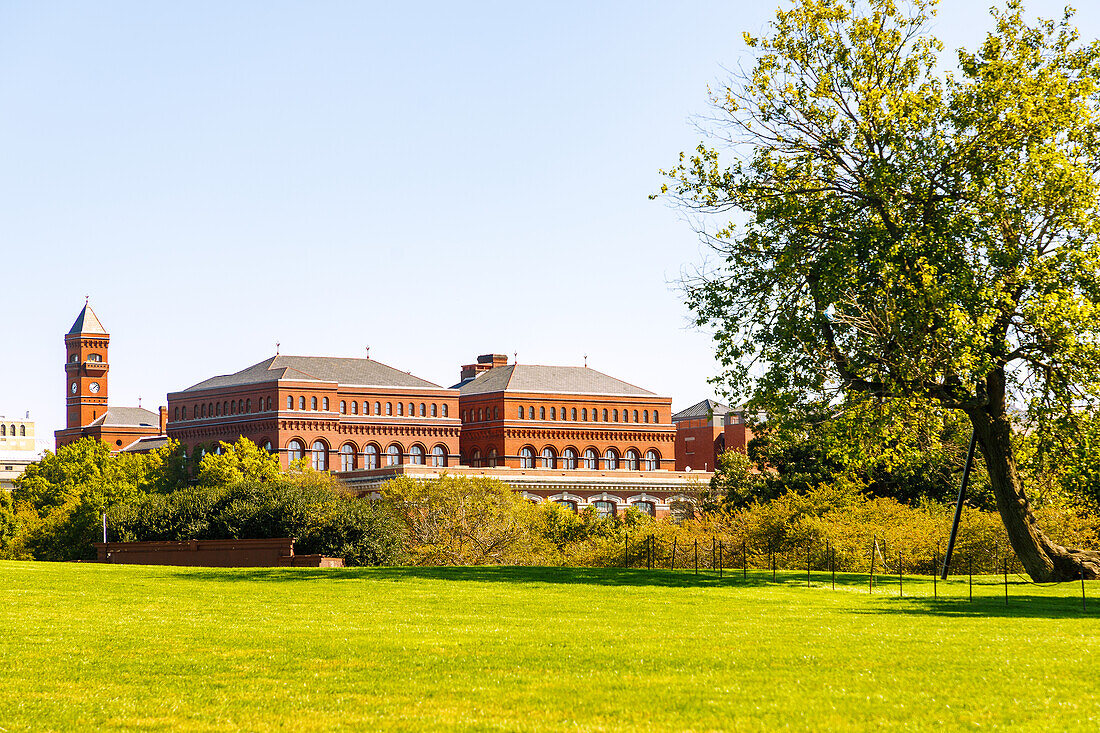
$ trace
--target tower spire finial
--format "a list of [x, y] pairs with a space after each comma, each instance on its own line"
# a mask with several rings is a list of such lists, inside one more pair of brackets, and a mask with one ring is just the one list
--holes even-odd
[[278, 356], [280, 352], [280, 343], [278, 340], [276, 343], [276, 355]]
[[90, 297], [91, 296], [87, 295], [85, 297], [85, 307], [87, 307], [89, 303]]

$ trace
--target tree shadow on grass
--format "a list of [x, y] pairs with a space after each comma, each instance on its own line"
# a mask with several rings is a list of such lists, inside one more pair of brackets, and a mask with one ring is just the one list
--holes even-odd
[[[740, 569], [727, 569], [720, 578], [717, 571], [701, 569], [698, 575], [689, 570], [629, 568], [476, 566], [329, 568], [172, 568], [172, 577], [214, 582], [241, 583], [271, 582], [280, 583], [375, 581], [399, 582], [428, 580], [454, 582], [501, 583], [516, 585], [539, 584], [616, 587], [705, 588], [739, 588], [801, 590], [818, 594], [835, 592], [838, 596], [866, 593], [867, 575], [836, 573], [836, 591], [831, 589], [832, 579], [828, 572], [816, 571], [811, 575], [812, 588], [807, 588], [805, 573], [797, 571], [779, 571], [774, 582], [770, 571], [750, 570], [746, 579]], [[877, 579], [871, 605], [853, 604], [852, 613], [878, 615], [885, 614], [954, 617], [1080, 618], [1100, 616], [1100, 583], [1090, 584], [1089, 592], [1096, 595], [1087, 600], [1087, 609], [1082, 611], [1080, 595], [1065, 594], [1057, 596], [1028, 593], [1029, 583], [1014, 582], [1009, 584], [1009, 602], [1006, 607], [997, 583], [975, 582], [974, 601], [954, 595], [960, 591], [956, 584], [952, 596], [931, 598], [931, 584], [924, 579], [906, 578], [906, 588], [911, 588], [903, 598], [894, 595], [890, 583]]]
[[222, 569], [175, 568], [173, 576], [221, 582], [290, 582], [363, 580], [401, 582], [411, 580], [522, 584], [557, 584], [613, 586], [640, 586], [682, 588], [743, 586], [748, 587], [781, 586], [786, 580], [781, 574], [777, 582], [772, 582], [770, 572], [765, 579], [763, 571], [751, 571], [746, 580], [740, 570], [727, 570], [720, 576], [715, 570], [700, 570], [698, 576], [691, 570], [619, 568], [483, 566], [458, 566], [430, 567], [405, 566], [399, 567], [339, 568], [325, 569], [303, 568], [252, 568]]

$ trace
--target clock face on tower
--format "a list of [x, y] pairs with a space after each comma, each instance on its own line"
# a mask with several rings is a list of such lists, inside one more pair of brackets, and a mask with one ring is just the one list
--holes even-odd
[[78, 389], [78, 385], [75, 381], [71, 385], [71, 392], [72, 394], [76, 394]]
[[100, 389], [100, 386], [98, 382], [92, 382], [89, 387], [90, 392], [94, 394], [98, 393]]

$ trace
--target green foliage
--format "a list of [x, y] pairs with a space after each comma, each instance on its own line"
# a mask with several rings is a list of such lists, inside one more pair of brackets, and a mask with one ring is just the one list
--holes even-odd
[[704, 511], [713, 511], [723, 507], [741, 508], [755, 501], [769, 500], [774, 497], [769, 490], [775, 485], [756, 470], [753, 460], [740, 451], [729, 449], [719, 455], [714, 473], [709, 483], [709, 490], [705, 496], [701, 498], [701, 506]]
[[262, 482], [275, 480], [280, 475], [280, 466], [278, 457], [256, 445], [250, 440], [242, 436], [234, 444], [220, 443], [221, 453], [211, 452], [202, 457], [199, 466], [196, 483], [209, 486], [222, 486], [235, 484], [244, 481]]
[[389, 481], [382, 488], [383, 499], [394, 507], [404, 520], [407, 531], [407, 551], [412, 563], [421, 565], [525, 564], [541, 556], [543, 548], [532, 531], [534, 507], [505, 484], [494, 478], [445, 476], [421, 482], [404, 475]]
[[400, 560], [402, 528], [396, 516], [386, 507], [344, 493], [329, 474], [309, 471], [275, 476], [274, 481], [247, 477], [226, 485], [196, 485], [166, 494], [150, 494], [142, 500], [118, 506], [108, 514], [111, 541], [179, 541], [193, 539], [259, 539], [289, 537], [296, 539], [295, 553], [343, 557], [348, 565], [392, 564]]
[[20, 535], [13, 543], [19, 556], [27, 554], [41, 560], [66, 560], [91, 559], [96, 556], [91, 544], [99, 538], [102, 513], [122, 505], [142, 500], [148, 493], [168, 490], [183, 475], [184, 467], [179, 445], [173, 441], [163, 448], [148, 454], [122, 453], [112, 456], [106, 444], [90, 437], [61, 447], [56, 453], [47, 452], [41, 460], [31, 464], [17, 480], [13, 497], [19, 522]]

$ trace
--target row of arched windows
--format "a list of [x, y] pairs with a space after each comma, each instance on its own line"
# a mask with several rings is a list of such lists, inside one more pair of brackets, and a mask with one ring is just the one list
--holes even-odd
[[[14, 424], [9, 425], [0, 424], [0, 436], [8, 436], [17, 437], [17, 426]], [[26, 429], [25, 425], [18, 425], [18, 437], [25, 437], [26, 433]]]
[[[252, 398], [242, 399], [192, 405], [191, 419], [198, 419], [225, 415], [253, 413], [253, 402]], [[256, 401], [256, 412], [272, 410], [272, 397], [261, 398]], [[188, 420], [188, 406], [176, 406], [173, 411], [173, 420]]]
[[[651, 471], [660, 470], [660, 454], [654, 449], [647, 450], [643, 456], [637, 449], [629, 449], [622, 455], [614, 448], [607, 448], [602, 455], [593, 446], [580, 453], [573, 447], [565, 447], [559, 455], [553, 447], [548, 446], [537, 452], [533, 446], [525, 446], [520, 451], [520, 468], [555, 468], [571, 470], [579, 468], [590, 470], [614, 470]], [[483, 456], [480, 450], [475, 448], [471, 452], [469, 458], [471, 467], [494, 467], [500, 464], [496, 450], [492, 448]]]
[[[539, 406], [537, 410], [538, 420], [594, 422], [620, 422], [651, 423], [659, 423], [659, 411], [646, 409], [610, 408], [571, 408], [552, 406]], [[494, 407], [491, 414], [488, 408], [471, 409], [464, 412], [464, 421], [478, 421], [490, 419], [499, 419], [499, 407]], [[517, 406], [517, 419], [536, 420], [536, 406]]]
[[[381, 402], [376, 400], [373, 404], [373, 413], [369, 401], [360, 402], [341, 400], [339, 404], [339, 413], [358, 415], [368, 415], [405, 416], [407, 411], [407, 416], [434, 417], [448, 417], [448, 404], [427, 403]], [[249, 398], [193, 405], [191, 409], [191, 419], [197, 419], [227, 415], [253, 413], [253, 400]], [[328, 397], [310, 397], [302, 396], [286, 395], [286, 410], [315, 410], [330, 411], [330, 402]], [[173, 420], [188, 420], [188, 406], [175, 406], [173, 413]], [[257, 399], [256, 411], [270, 411], [272, 407], [272, 397]]]
[[[609, 518], [617, 515], [618, 509], [616, 502], [608, 500], [594, 500], [591, 505], [596, 509], [598, 517], [605, 518]], [[656, 515], [656, 504], [651, 501], [642, 500], [631, 502], [630, 506], [638, 511], [648, 515], [652, 517]], [[578, 511], [578, 506], [576, 501], [565, 499], [557, 499], [555, 503], [575, 513]]]
[[[386, 402], [374, 401], [372, 410], [369, 401], [363, 401], [361, 408], [363, 415], [377, 415], [396, 416], [425, 417], [448, 417], [448, 407], [446, 403], [440, 405], [436, 403], [420, 403]], [[360, 414], [360, 402], [341, 400], [339, 404], [339, 413], [356, 415]]]
[[[345, 443], [338, 449], [339, 467], [332, 470], [349, 471], [360, 469], [372, 469], [403, 464], [418, 465], [430, 465], [434, 467], [444, 467], [448, 465], [448, 451], [445, 445], [437, 444], [428, 451], [424, 446], [418, 443], [407, 447], [397, 443], [390, 443], [384, 450], [377, 442], [364, 445], [361, 453], [355, 443]], [[329, 470], [329, 448], [326, 442], [322, 440], [313, 441], [307, 454], [304, 441], [293, 439], [287, 443], [286, 451], [289, 462], [297, 461], [308, 456], [311, 466], [318, 471]]]

